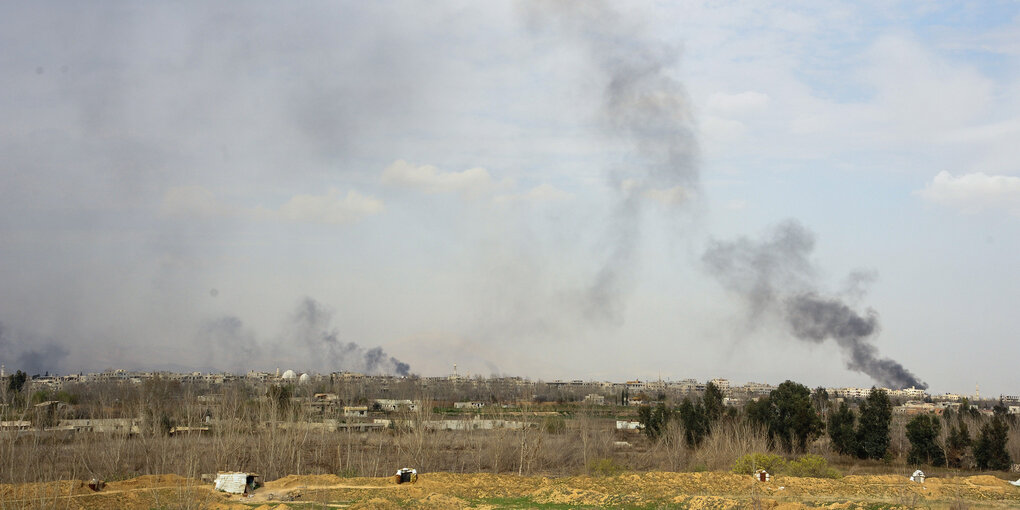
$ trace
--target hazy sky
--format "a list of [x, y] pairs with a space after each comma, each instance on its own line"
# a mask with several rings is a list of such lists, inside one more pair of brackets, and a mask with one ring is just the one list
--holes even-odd
[[394, 372], [405, 362], [415, 374], [507, 374], [549, 379], [713, 378], [835, 386], [874, 384], [893, 359], [936, 392], [1017, 393], [1020, 319], [1020, 8], [1016, 2], [693, 2], [547, 3], [459, 2], [216, 2], [5, 2], [0, 5], [0, 305], [0, 359], [7, 367], [63, 373], [118, 368], [353, 370]]

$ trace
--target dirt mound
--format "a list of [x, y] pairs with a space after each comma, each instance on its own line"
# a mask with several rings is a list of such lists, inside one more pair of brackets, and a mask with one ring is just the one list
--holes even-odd
[[0, 484], [0, 501], [29, 500], [44, 501], [51, 498], [88, 494], [92, 492], [82, 480], [62, 480], [60, 481], [22, 484]]
[[603, 506], [609, 502], [610, 496], [606, 493], [580, 488], [569, 487], [566, 485], [553, 485], [555, 486], [544, 487], [530, 493], [529, 495], [535, 502], [545, 504], [562, 504], [596, 506]]
[[373, 498], [366, 501], [357, 503], [350, 506], [349, 508], [353, 510], [371, 510], [375, 509], [382, 510], [397, 510], [403, 507], [402, 505], [386, 499], [380, 498]]
[[420, 503], [423, 508], [448, 509], [461, 508], [465, 508], [469, 506], [469, 504], [466, 500], [453, 496], [437, 493], [433, 493], [420, 500]]
[[853, 475], [842, 478], [843, 481], [852, 484], [874, 484], [878, 483], [889, 484], [901, 484], [909, 482], [909, 478], [904, 476], [894, 475]]
[[730, 499], [712, 496], [702, 496], [676, 496], [671, 502], [678, 505], [679, 507], [694, 510], [734, 510], [746, 508], [746, 502], [737, 501]]
[[301, 487], [326, 487], [345, 484], [351, 484], [352, 479], [347, 479], [331, 474], [325, 474], [321, 475], [289, 475], [279, 479], [265, 483], [265, 488], [270, 489], [285, 489]]
[[987, 486], [991, 487], [998, 486], [1003, 486], [1007, 483], [1003, 480], [989, 475], [981, 475], [968, 477], [965, 480], [969, 483], [980, 486]]
[[109, 482], [103, 491], [116, 490], [127, 490], [151, 488], [176, 487], [181, 487], [201, 485], [200, 481], [183, 477], [173, 474], [167, 475], [146, 475], [134, 478], [116, 482]]
[[[37, 507], [97, 510], [110, 508], [133, 509], [192, 507], [220, 510], [277, 510], [302, 508], [306, 504], [339, 504], [361, 509], [380, 508], [504, 508], [509, 500], [535, 506], [614, 508], [625, 507], [677, 507], [705, 510], [732, 510], [754, 506], [772, 510], [799, 510], [807, 508], [842, 510], [876, 507], [926, 507], [943, 508], [955, 505], [1020, 508], [1020, 490], [993, 476], [928, 478], [924, 484], [911, 482], [905, 476], [849, 476], [838, 479], [779, 477], [768, 483], [755, 482], [750, 476], [727, 473], [689, 473], [649, 472], [603, 477], [581, 476], [553, 478], [515, 475], [430, 473], [420, 475], [418, 483], [397, 485], [384, 478], [341, 478], [334, 475], [291, 475], [268, 483], [251, 498], [228, 497], [195, 480], [174, 475], [146, 476], [109, 484], [105, 490], [92, 493], [81, 480], [0, 486], [0, 504], [24, 500]], [[284, 501], [300, 492], [302, 505]]]

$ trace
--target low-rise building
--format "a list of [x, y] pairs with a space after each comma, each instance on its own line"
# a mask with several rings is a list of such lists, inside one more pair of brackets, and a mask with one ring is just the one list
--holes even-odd
[[343, 406], [343, 416], [348, 417], [368, 417], [368, 406]]

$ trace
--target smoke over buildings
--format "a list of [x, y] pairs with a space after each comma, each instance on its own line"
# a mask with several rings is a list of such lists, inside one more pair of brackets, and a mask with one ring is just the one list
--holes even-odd
[[0, 358], [11, 370], [20, 369], [29, 374], [39, 374], [64, 368], [65, 360], [69, 353], [68, 349], [59, 343], [52, 341], [26, 338], [22, 333], [16, 336], [0, 321]]
[[[741, 297], [747, 303], [751, 327], [772, 315], [778, 317], [793, 337], [806, 342], [819, 343], [831, 338], [843, 351], [847, 368], [868, 375], [879, 385], [895, 389], [910, 387], [924, 388], [928, 386], [895, 360], [881, 357], [871, 341], [879, 326], [877, 312], [869, 309], [861, 313], [852, 308], [838, 296], [824, 295], [819, 289], [809, 257], [814, 247], [814, 236], [796, 221], [789, 220], [776, 227], [759, 241], [741, 237], [734, 241], [713, 241], [701, 259], [707, 269], [724, 287]], [[858, 272], [850, 276], [856, 290], [864, 278]]]
[[374, 374], [392, 374], [404, 376], [409, 375], [410, 366], [385, 353], [381, 347], [367, 349], [353, 342], [341, 340], [339, 330], [333, 326], [333, 313], [312, 298], [306, 297], [298, 305], [289, 322], [289, 329], [281, 343], [275, 347], [279, 349], [302, 349], [310, 368], [323, 372], [344, 370]]
[[620, 321], [640, 242], [641, 214], [645, 203], [651, 200], [668, 201], [670, 206], [685, 205], [698, 194], [700, 179], [697, 164], [698, 147], [690, 98], [679, 81], [670, 75], [681, 54], [679, 49], [641, 36], [640, 26], [633, 26], [604, 2], [535, 2], [527, 4], [526, 17], [531, 27], [541, 33], [550, 31], [580, 49], [596, 73], [592, 78], [603, 86], [603, 101], [600, 114], [605, 134], [625, 151], [625, 156], [609, 169], [609, 183], [618, 193], [617, 202], [611, 206], [605, 237], [606, 258], [584, 293], [581, 306], [586, 319]]
[[232, 370], [238, 373], [242, 373], [252, 368], [261, 351], [253, 332], [246, 329], [240, 318], [233, 316], [225, 316], [206, 322], [202, 327], [198, 337], [202, 345], [208, 348], [219, 368]]
[[[671, 75], [681, 53], [677, 49], [642, 36], [641, 29], [602, 2], [529, 3], [528, 20], [535, 29], [552, 31], [581, 47], [605, 86], [601, 117], [609, 137], [627, 147], [626, 156], [609, 170], [610, 184], [620, 193], [607, 224], [608, 255], [584, 297], [585, 315], [618, 320], [622, 312], [627, 284], [632, 278], [640, 236], [641, 213], [649, 198], [669, 203], [672, 216], [689, 215], [691, 202], [699, 195], [701, 181], [694, 118], [690, 100], [680, 82]], [[877, 314], [869, 309], [862, 316], [837, 297], [820, 295], [809, 258], [814, 246], [814, 235], [794, 221], [787, 221], [765, 239], [757, 242], [744, 238], [729, 242], [715, 241], [702, 258], [711, 275], [746, 301], [752, 323], [766, 314], [780, 314], [793, 337], [818, 344], [831, 337], [845, 352], [847, 368], [866, 374], [883, 386], [898, 388], [910, 386], [928, 387], [894, 360], [880, 358], [870, 340], [879, 328]], [[847, 292], [862, 295], [862, 286], [874, 276], [864, 273], [851, 274]]]

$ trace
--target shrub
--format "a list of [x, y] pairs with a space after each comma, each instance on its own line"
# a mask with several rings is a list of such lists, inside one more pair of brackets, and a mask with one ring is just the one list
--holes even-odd
[[588, 470], [592, 476], [612, 476], [618, 474], [624, 469], [611, 458], [600, 458], [589, 463]]
[[783, 468], [786, 463], [779, 455], [770, 454], [754, 453], [745, 455], [737, 459], [732, 470], [733, 473], [750, 475], [759, 469], [763, 469], [771, 473]]
[[802, 477], [825, 478], [837, 478], [842, 475], [836, 470], [830, 467], [825, 459], [817, 455], [808, 454], [801, 457], [786, 464], [785, 473], [791, 476]]
[[562, 434], [566, 429], [566, 420], [561, 416], [548, 416], [543, 419], [542, 424], [542, 428], [546, 433], [553, 434]]

